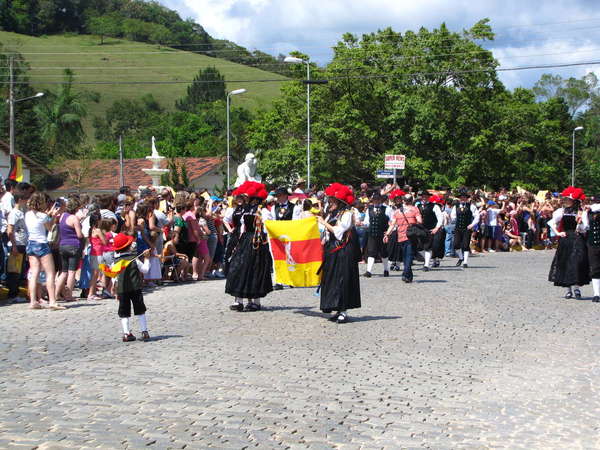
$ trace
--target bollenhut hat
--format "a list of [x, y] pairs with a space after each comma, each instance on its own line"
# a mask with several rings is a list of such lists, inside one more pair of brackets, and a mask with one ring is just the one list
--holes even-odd
[[127, 247], [132, 244], [135, 238], [132, 236], [127, 235], [122, 233], [118, 233], [114, 238], [114, 242], [113, 244], [115, 251], [118, 251]]

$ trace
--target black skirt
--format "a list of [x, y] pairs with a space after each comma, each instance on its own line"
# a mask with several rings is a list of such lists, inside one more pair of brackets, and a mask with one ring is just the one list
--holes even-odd
[[230, 261], [233, 254], [239, 241], [240, 236], [238, 228], [231, 233], [227, 234], [227, 239], [224, 257], [224, 274], [227, 275], [229, 270]]
[[427, 250], [432, 252], [432, 258], [442, 259], [445, 255], [445, 243], [446, 233], [444, 229], [440, 228], [437, 232], [429, 237], [428, 242], [428, 246]]
[[548, 279], [556, 286], [569, 287], [575, 285], [581, 286], [589, 284], [591, 280], [589, 263], [588, 259], [586, 242], [582, 236], [573, 231], [568, 231], [566, 237], [559, 239], [559, 243], [552, 263]]
[[594, 246], [588, 244], [588, 260], [589, 260], [591, 279], [600, 279], [600, 247]]
[[367, 257], [380, 258], [388, 258], [388, 244], [383, 242], [383, 236], [375, 236], [369, 235], [367, 243]]
[[321, 269], [322, 273], [322, 278], [320, 290], [320, 308], [323, 312], [342, 311], [361, 307], [361, 300], [358, 261], [357, 258], [358, 252], [356, 239], [350, 238], [346, 245], [336, 251], [334, 251], [340, 242], [330, 239], [325, 246], [323, 264]]
[[398, 244], [397, 232], [395, 229], [389, 236], [387, 246], [388, 244], [388, 250], [389, 260], [395, 262], [399, 262], [403, 260], [403, 254], [402, 249], [399, 243]]
[[240, 237], [231, 256], [228, 269], [225, 291], [226, 293], [239, 298], [255, 299], [264, 297], [273, 290], [271, 272], [273, 263], [271, 255], [267, 244], [262, 244], [255, 250], [253, 243], [253, 232], [245, 232]]

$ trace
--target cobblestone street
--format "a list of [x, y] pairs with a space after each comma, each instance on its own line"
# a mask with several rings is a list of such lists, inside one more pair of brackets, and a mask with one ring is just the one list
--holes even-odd
[[417, 264], [414, 284], [405, 285], [396, 271], [389, 280], [381, 277], [382, 266], [376, 264], [373, 279], [361, 278], [363, 309], [351, 311], [352, 323], [338, 326], [322, 318], [313, 289], [289, 289], [272, 293], [263, 302], [264, 312], [238, 314], [227, 310], [231, 299], [224, 294], [224, 280], [164, 287], [146, 295], [151, 342], [121, 343], [116, 300], [72, 303], [67, 311], [29, 311], [26, 305], [0, 306], [0, 448], [138, 448], [149, 446], [156, 448], [424, 448], [600, 448], [600, 335], [600, 306], [591, 302], [591, 286], [583, 287], [585, 301], [563, 300], [564, 291], [546, 282], [552, 251], [475, 256], [466, 270], [454, 268], [455, 259], [444, 259], [441, 269], [424, 273]]

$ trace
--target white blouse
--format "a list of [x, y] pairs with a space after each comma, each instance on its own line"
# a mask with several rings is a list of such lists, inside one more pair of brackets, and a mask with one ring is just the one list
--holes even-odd
[[[349, 230], [354, 224], [354, 219], [352, 211], [347, 210], [342, 213], [341, 217], [339, 217], [335, 226], [333, 226], [333, 230], [336, 240], [341, 240], [345, 232]], [[329, 238], [329, 233], [326, 233], [326, 240], [330, 239]], [[329, 215], [326, 219], [329, 220]]]

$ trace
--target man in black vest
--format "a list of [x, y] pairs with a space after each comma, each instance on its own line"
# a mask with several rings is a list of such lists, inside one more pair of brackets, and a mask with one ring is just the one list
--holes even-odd
[[[290, 202], [288, 197], [289, 195], [288, 189], [284, 187], [280, 187], [275, 191], [275, 195], [277, 202], [274, 206], [271, 212], [271, 220], [294, 220], [294, 210], [295, 206]], [[279, 284], [274, 284], [274, 290], [283, 290], [283, 285]]]
[[384, 235], [388, 228], [392, 213], [391, 208], [382, 204], [383, 198], [377, 191], [372, 197], [372, 203], [367, 209], [365, 216], [364, 224], [367, 228], [368, 232], [367, 249], [367, 270], [364, 275], [371, 278], [372, 271], [376, 258], [381, 257], [384, 268], [384, 277], [389, 277], [389, 271], [388, 252], [387, 243], [382, 242]]
[[591, 274], [593, 291], [593, 302], [600, 302], [600, 196], [594, 196], [591, 205], [587, 207], [583, 214], [582, 219], [583, 225], [588, 232], [587, 234], [588, 256]]
[[470, 196], [467, 190], [463, 188], [458, 192], [459, 202], [451, 211], [451, 219], [455, 221], [455, 225], [454, 248], [457, 252], [459, 258], [456, 264], [457, 267], [463, 266], [464, 268], [468, 268], [468, 259], [470, 252], [470, 245], [472, 230], [479, 221], [479, 213], [476, 207], [469, 202]]
[[[431, 194], [427, 190], [422, 193], [422, 202], [421, 213], [424, 227], [430, 232], [423, 244], [424, 256], [424, 264], [423, 271], [429, 271], [433, 253], [433, 249], [439, 247], [440, 242], [439, 241], [442, 237], [443, 217], [442, 212], [438, 204], [431, 201]], [[437, 253], [434, 258], [433, 264], [434, 268], [439, 266], [439, 262], [437, 258], [440, 257]]]

